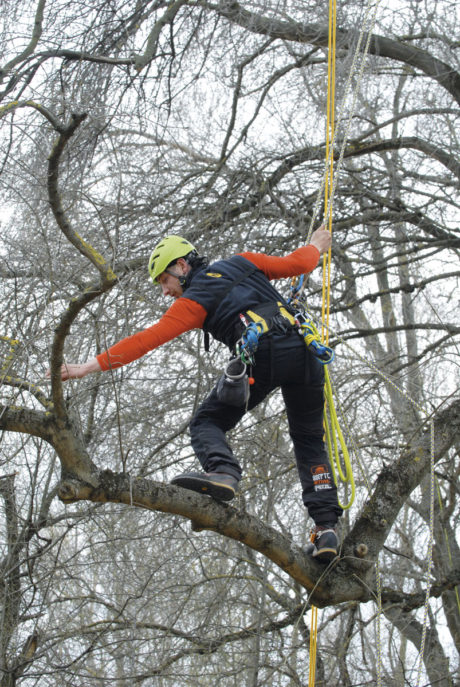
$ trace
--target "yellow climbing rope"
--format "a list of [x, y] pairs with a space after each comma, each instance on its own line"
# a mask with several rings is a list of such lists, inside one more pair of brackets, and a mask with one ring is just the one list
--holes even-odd
[[[358, 71], [354, 90], [354, 94], [343, 136], [335, 176], [333, 170], [335, 131], [335, 109], [334, 105], [335, 91], [336, 14], [336, 0], [329, 0], [328, 82], [326, 154], [326, 169], [322, 184], [318, 191], [307, 235], [307, 243], [310, 238], [318, 211], [324, 186], [326, 227], [332, 232], [332, 203], [338, 181], [339, 173], [350, 131], [352, 119], [376, 17], [379, 0], [368, 0], [364, 18], [356, 46], [352, 63], [344, 90], [344, 94], [338, 118], [340, 127], [342, 123], [342, 117], [352, 81]], [[349, 483], [351, 490], [348, 504], [341, 508], [349, 508], [353, 502], [355, 494], [355, 486], [348, 453], [337, 418], [333, 401], [331, 380], [326, 366], [325, 371], [325, 390], [326, 394], [325, 415], [325, 430], [335, 483], [337, 484], [337, 472], [342, 480]], [[331, 261], [331, 250], [323, 260], [323, 294], [322, 317], [322, 337], [317, 340], [328, 342], [330, 305]], [[310, 643], [310, 666], [309, 687], [314, 687], [315, 677], [317, 630], [317, 610], [312, 606], [312, 619]], [[378, 652], [377, 685], [381, 686], [381, 662], [380, 629], [381, 601], [379, 565], [377, 560], [376, 567], [379, 612], [378, 617]], [[293, 289], [297, 299], [301, 298], [306, 281], [302, 280], [299, 288]], [[341, 447], [345, 468], [344, 472], [339, 458], [338, 443]], [[367, 38], [363, 48], [362, 41], [367, 32]], [[358, 67], [360, 53], [362, 59]]]
[[[307, 236], [309, 241], [318, 212], [324, 185], [325, 217], [327, 227], [332, 234], [332, 203], [338, 181], [339, 172], [351, 128], [351, 122], [363, 73], [365, 61], [376, 19], [377, 10], [380, 0], [368, 0], [365, 16], [356, 47], [352, 65], [349, 72], [341, 108], [338, 119], [342, 124], [342, 114], [358, 60], [358, 54], [362, 53], [361, 62], [356, 80], [353, 99], [344, 133], [335, 176], [333, 172], [334, 148], [335, 137], [334, 122], [336, 23], [336, 0], [329, 0], [328, 87], [327, 110], [326, 169], [322, 185], [318, 192]], [[348, 452], [342, 435], [333, 403], [332, 386], [327, 367], [325, 367], [325, 431], [335, 483], [337, 484], [337, 472], [343, 482], [349, 482], [351, 489], [348, 505], [341, 508], [349, 508], [353, 502], [355, 494], [355, 487]], [[430, 484], [429, 491], [430, 513], [428, 552], [426, 570], [426, 592], [422, 635], [419, 657], [416, 687], [418, 687], [421, 678], [428, 619], [430, 591], [430, 574], [433, 544], [434, 526], [434, 496], [435, 488], [434, 459], [434, 421], [430, 414], [367, 359], [366, 364], [407, 398], [416, 407], [422, 411], [430, 428]], [[331, 268], [331, 250], [323, 259], [322, 335], [313, 339], [328, 344], [329, 332]], [[378, 558], [375, 562], [376, 574], [378, 614], [377, 627], [377, 687], [382, 685], [382, 658], [380, 620], [382, 612], [381, 583]], [[317, 638], [317, 609], [312, 605], [310, 640], [310, 656], [309, 687], [314, 687], [315, 681]], [[295, 290], [297, 300], [301, 296], [306, 283], [304, 279], [300, 287]], [[343, 473], [339, 457], [338, 443], [341, 447], [345, 469]], [[367, 39], [363, 49], [360, 43], [367, 32]], [[310, 330], [313, 322], [308, 322]], [[456, 590], [459, 607], [460, 601]]]
[[[325, 382], [326, 406], [329, 416], [325, 413], [325, 423], [326, 436], [329, 454], [332, 457], [331, 464], [335, 484], [337, 485], [339, 475], [341, 481], [348, 484], [350, 489], [349, 499], [347, 504], [342, 504], [339, 499], [339, 505], [345, 510], [351, 507], [355, 497], [355, 483], [348, 449], [339, 424], [334, 403], [332, 387], [327, 367], [325, 370]], [[345, 469], [343, 472], [339, 453], [338, 444], [340, 444]]]
[[[348, 503], [342, 504], [339, 500], [339, 504], [344, 510], [350, 508], [354, 500], [355, 494], [355, 485], [349, 452], [340, 425], [335, 406], [332, 383], [327, 365], [325, 368], [325, 402], [324, 425], [325, 433], [334, 481], [337, 486], [339, 477], [343, 483], [349, 484], [350, 491]], [[303, 335], [308, 347], [315, 342], [322, 342], [319, 333], [311, 318], [307, 323], [301, 326], [302, 331], [306, 330], [309, 333]], [[342, 452], [342, 460], [340, 459], [339, 446]], [[342, 467], [342, 461], [343, 460], [344, 469]]]
[[[329, 0], [328, 54], [327, 120], [326, 129], [325, 215], [328, 219], [329, 232], [332, 233], [332, 211], [329, 211], [329, 189], [332, 189], [333, 173], [333, 149], [330, 151], [334, 136], [335, 97], [335, 67], [336, 45], [336, 0]], [[331, 249], [323, 259], [322, 321], [323, 325], [321, 341], [328, 343], [328, 331], [330, 307]], [[316, 671], [317, 635], [317, 622], [318, 612], [316, 607], [312, 605], [311, 612], [310, 642], [309, 687], [314, 687]], [[331, 388], [327, 365], [325, 371], [326, 404], [330, 407], [332, 396], [327, 390]], [[327, 419], [327, 415], [325, 411], [325, 424], [329, 453], [331, 455], [330, 437], [331, 433]], [[311, 322], [312, 335], [318, 335], [317, 331]], [[325, 295], [327, 291], [327, 304], [325, 313]], [[333, 467], [334, 480], [337, 484], [336, 474]], [[324, 323], [326, 319], [326, 335], [324, 335]]]
[[[336, 46], [336, 0], [329, 0], [328, 78], [327, 101], [326, 146], [326, 161], [324, 201], [324, 216], [326, 220], [328, 230], [332, 235], [332, 211], [334, 184], [334, 156], [333, 143], [335, 136], [335, 80]], [[337, 486], [339, 476], [341, 481], [350, 485], [351, 493], [347, 504], [338, 503], [344, 509], [350, 508], [353, 502], [355, 494], [355, 486], [349, 454], [340, 426], [335, 408], [329, 371], [325, 366], [325, 402], [324, 425], [334, 481]], [[331, 280], [331, 248], [323, 257], [322, 312], [321, 320], [322, 324], [321, 343], [329, 344], [330, 304]], [[339, 444], [342, 452], [345, 469], [342, 469], [339, 453]]]
[[315, 683], [316, 661], [317, 639], [317, 627], [318, 611], [317, 607], [313, 606], [311, 608], [310, 642], [310, 648], [309, 679], [309, 687], [314, 687]]

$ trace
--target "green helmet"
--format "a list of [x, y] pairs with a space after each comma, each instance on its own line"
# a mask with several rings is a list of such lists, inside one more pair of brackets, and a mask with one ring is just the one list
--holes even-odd
[[164, 238], [154, 249], [150, 257], [148, 267], [149, 273], [154, 283], [158, 283], [158, 277], [166, 270], [168, 266], [179, 258], [183, 258], [191, 252], [196, 250], [194, 246], [187, 240], [179, 236], [171, 235]]

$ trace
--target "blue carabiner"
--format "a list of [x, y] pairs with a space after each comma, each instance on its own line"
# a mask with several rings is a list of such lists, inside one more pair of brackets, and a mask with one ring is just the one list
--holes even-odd
[[263, 332], [263, 328], [262, 324], [255, 322], [251, 322], [243, 333], [241, 339], [241, 347], [245, 352], [251, 356], [257, 350], [259, 339]]
[[287, 303], [289, 304], [296, 299], [297, 294], [298, 294], [302, 287], [304, 279], [305, 274], [303, 274], [298, 277], [296, 284], [291, 284], [291, 296], [287, 299]]
[[312, 341], [308, 346], [309, 348], [313, 349], [312, 352], [321, 364], [325, 365], [330, 363], [334, 360], [335, 354], [334, 350], [327, 346], [316, 341]]

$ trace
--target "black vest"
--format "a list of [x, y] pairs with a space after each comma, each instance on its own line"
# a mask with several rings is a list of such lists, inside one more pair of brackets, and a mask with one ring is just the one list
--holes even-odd
[[257, 307], [269, 303], [275, 304], [280, 301], [284, 304], [285, 300], [273, 286], [263, 272], [244, 257], [236, 255], [229, 259], [218, 261], [204, 267], [194, 273], [183, 296], [202, 305], [208, 313], [203, 328], [217, 340], [232, 348], [241, 335], [244, 328], [240, 321], [239, 314], [249, 310], [257, 311]]

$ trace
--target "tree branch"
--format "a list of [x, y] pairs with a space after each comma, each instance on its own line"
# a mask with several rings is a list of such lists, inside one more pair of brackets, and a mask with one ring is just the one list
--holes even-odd
[[63, 354], [65, 340], [70, 330], [71, 325], [83, 308], [103, 293], [111, 288], [116, 282], [107, 280], [98, 286], [94, 285], [86, 288], [80, 296], [73, 299], [61, 317], [58, 325], [55, 330], [51, 352], [50, 365], [50, 375], [52, 387], [52, 396], [56, 418], [66, 424], [68, 423], [68, 415], [64, 400], [63, 389], [63, 385], [61, 377], [61, 368], [64, 359]]
[[[415, 149], [438, 161], [442, 164], [460, 179], [460, 164], [455, 157], [450, 155], [440, 148], [415, 136], [410, 137], [400, 137], [393, 139], [364, 143], [360, 143], [351, 140], [345, 152], [344, 157], [351, 157], [374, 153], [375, 152], [383, 152], [391, 150], [399, 150], [405, 148]], [[335, 152], [334, 157], [338, 158], [338, 152]]]
[[97, 469], [90, 459], [85, 449], [82, 439], [70, 419], [66, 416], [64, 421], [59, 421], [51, 411], [40, 411], [19, 407], [11, 407], [0, 405], [0, 430], [23, 433], [41, 438], [50, 444], [57, 453], [61, 463], [63, 474], [67, 476], [73, 476], [94, 488], [98, 486]]
[[21, 390], [25, 390], [35, 397], [42, 406], [48, 410], [52, 410], [52, 404], [50, 400], [37, 385], [26, 380], [8, 375], [4, 376], [0, 377], [0, 383]]
[[[216, 12], [230, 21], [243, 27], [247, 30], [256, 33], [299, 43], [308, 43], [324, 47], [328, 47], [328, 28], [326, 24], [303, 23], [279, 20], [274, 17], [263, 16], [244, 9], [236, 2], [225, 2], [218, 4], [204, 3], [206, 7]], [[370, 38], [369, 53], [377, 56], [384, 57], [410, 65], [415, 67], [434, 79], [454, 97], [456, 101], [460, 104], [460, 74], [451, 66], [434, 57], [429, 53], [413, 46], [375, 34]], [[356, 30], [337, 29], [337, 44], [344, 49], [350, 49], [356, 38]]]
[[34, 21], [34, 26], [31, 39], [28, 45], [23, 52], [18, 55], [5, 65], [0, 71], [0, 83], [2, 83], [4, 77], [18, 64], [30, 56], [34, 52], [42, 33], [42, 28], [44, 11], [46, 0], [39, 0]]
[[0, 119], [10, 113], [22, 108], [27, 107], [35, 109], [45, 116], [45, 117], [51, 124], [58, 133], [63, 133], [66, 129], [59, 121], [51, 111], [39, 103], [32, 100], [27, 100], [25, 101], [13, 101], [5, 105], [0, 107]]
[[449, 323], [441, 324], [437, 322], [435, 323], [425, 323], [407, 324], [373, 328], [369, 329], [353, 328], [355, 329], [344, 330], [340, 332], [340, 338], [346, 340], [368, 336], [372, 336], [383, 333], [402, 331], [428, 330], [447, 331], [450, 335], [454, 335], [460, 333], [460, 326], [455, 326]]
[[[406, 592], [400, 592], [394, 589], [388, 588], [382, 589], [382, 603], [384, 606], [395, 605], [397, 604], [403, 612], [408, 612], [414, 610], [423, 606], [426, 599], [426, 591], [421, 591], [416, 593], [410, 594]], [[444, 579], [430, 586], [430, 596], [433, 598], [438, 598], [447, 591], [455, 589], [460, 583], [460, 569], [457, 568], [450, 571]]]
[[[346, 561], [329, 571], [293, 544], [291, 540], [257, 518], [234, 507], [174, 486], [106, 470], [98, 474], [99, 485], [96, 489], [72, 480], [64, 480], [59, 490], [59, 497], [66, 503], [84, 500], [102, 503], [106, 502], [119, 503], [183, 516], [191, 521], [195, 531], [210, 530], [243, 543], [266, 556], [311, 593], [311, 602], [321, 607], [351, 600], [365, 600], [373, 597], [368, 585], [361, 582], [355, 569], [352, 577]], [[365, 578], [369, 570], [370, 563], [358, 561], [356, 566]]]
[[38, 411], [21, 407], [9, 407], [4, 405], [0, 405], [0, 430], [16, 432], [28, 434], [50, 441], [52, 436], [50, 428], [52, 421], [52, 417], [50, 412]]
[[103, 282], [115, 282], [117, 278], [100, 253], [97, 251], [76, 232], [71, 226], [65, 214], [62, 204], [58, 188], [58, 179], [60, 158], [66, 145], [75, 132], [79, 125], [86, 119], [87, 115], [86, 113], [78, 115], [73, 113], [71, 123], [63, 130], [54, 144], [50, 155], [48, 159], [48, 192], [49, 200], [54, 216], [59, 227], [71, 244], [96, 267], [100, 274]]
[[456, 271], [432, 276], [414, 283], [406, 284], [400, 284], [397, 286], [388, 288], [377, 292], [373, 292], [364, 296], [355, 299], [342, 305], [334, 305], [331, 309], [331, 313], [336, 313], [345, 311], [358, 306], [367, 301], [374, 303], [378, 298], [391, 293], [410, 293], [424, 289], [428, 284], [441, 279], [446, 279], [460, 277], [460, 271]]
[[183, 5], [187, 4], [188, 0], [177, 0], [171, 4], [170, 4], [166, 12], [155, 24], [148, 38], [147, 45], [143, 55], [138, 55], [135, 60], [135, 69], [139, 72], [154, 58], [159, 38], [161, 31], [165, 25], [172, 23], [177, 13]]
[[[451, 172], [460, 179], [460, 164], [455, 158], [436, 146], [415, 136], [410, 137], [401, 137], [369, 142], [363, 142], [359, 139], [351, 140], [345, 149], [344, 158], [352, 158], [377, 152], [385, 152], [391, 150], [398, 150], [406, 148], [415, 149], [440, 162]], [[271, 175], [268, 180], [270, 187], [277, 185], [281, 179], [295, 167], [305, 162], [315, 160], [322, 161], [325, 156], [325, 144], [318, 146], [304, 148], [284, 158], [282, 163]], [[334, 159], [339, 159], [339, 151], [337, 148], [334, 152]]]
[[[371, 557], [375, 557], [381, 549], [400, 510], [410, 494], [420, 483], [424, 476], [429, 473], [431, 457], [429, 432], [425, 431], [420, 441], [415, 442], [393, 463], [382, 470], [377, 478], [375, 486], [361, 514], [356, 521], [344, 543], [344, 553], [350, 552], [357, 541], [364, 543], [368, 548]], [[460, 439], [460, 399], [453, 402], [450, 406], [435, 417], [435, 462], [439, 461], [453, 444]]]

